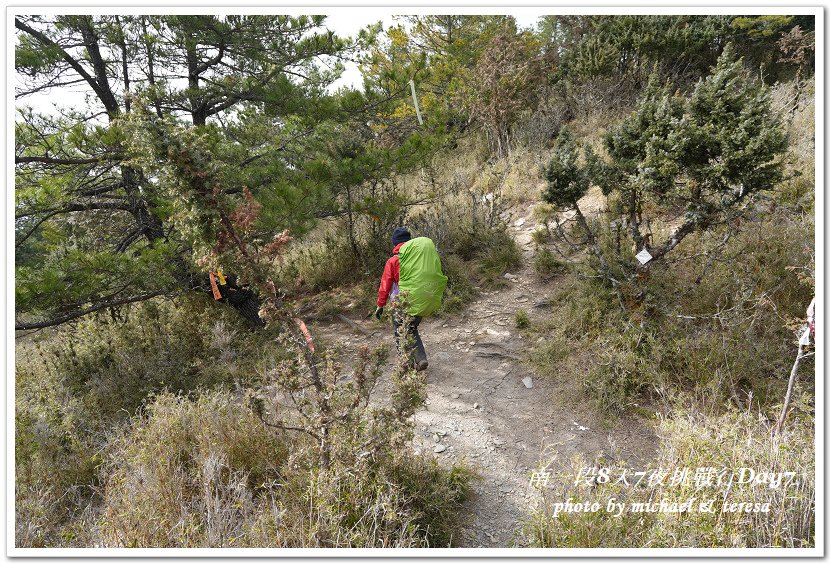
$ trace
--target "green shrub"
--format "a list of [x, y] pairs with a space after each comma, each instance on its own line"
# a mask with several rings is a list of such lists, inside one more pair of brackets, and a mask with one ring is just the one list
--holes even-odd
[[550, 241], [552, 236], [550, 229], [546, 226], [535, 229], [531, 234], [531, 238], [534, 243], [538, 246], [542, 245]]
[[483, 282], [492, 286], [505, 283], [502, 276], [511, 269], [515, 269], [521, 266], [521, 253], [514, 239], [504, 230], [494, 230], [479, 239], [479, 251], [477, 255], [479, 262], [479, 270]]
[[534, 260], [534, 269], [544, 278], [550, 278], [567, 270], [567, 266], [557, 259], [549, 249], [543, 248], [536, 253]]
[[443, 271], [448, 279], [443, 298], [441, 310], [442, 313], [452, 313], [459, 312], [477, 296], [478, 292], [474, 286], [470, 278], [467, 266], [460, 258], [454, 255], [442, 256]]
[[297, 292], [317, 293], [350, 284], [361, 280], [367, 273], [350, 247], [347, 240], [341, 236], [329, 235], [320, 242], [303, 241], [293, 247], [280, 270], [279, 282], [280, 288], [287, 288]]
[[556, 377], [561, 373], [560, 364], [571, 352], [572, 347], [558, 333], [553, 333], [546, 336], [541, 342], [537, 342], [528, 353], [526, 357], [537, 373], [547, 376]]
[[[229, 307], [218, 305], [208, 298], [191, 297], [172, 307], [169, 303], [149, 301], [125, 311], [123, 319], [113, 319], [105, 315], [83, 319], [74, 329], [61, 329], [45, 339], [39, 339], [19, 358], [17, 377], [19, 382], [25, 389], [46, 379], [64, 384], [68, 393], [83, 400], [97, 419], [108, 420], [133, 413], [148, 395], [166, 388], [174, 392], [195, 390], [197, 386], [210, 387], [249, 377], [253, 366], [261, 357], [262, 335], [250, 331], [238, 314]], [[39, 393], [35, 386], [31, 391], [35, 397]]]
[[661, 350], [652, 333], [628, 324], [620, 333], [608, 335], [597, 343], [597, 350], [601, 355], [590, 369], [584, 383], [586, 390], [596, 401], [598, 410], [605, 415], [619, 414], [636, 403], [636, 396], [642, 389], [662, 382]]
[[569, 339], [578, 339], [583, 340], [595, 338], [606, 331], [619, 321], [619, 310], [611, 291], [603, 285], [592, 280], [580, 277], [578, 272], [574, 278], [566, 278], [564, 282], [558, 286], [552, 297], [555, 308], [552, 318], [561, 333]]
[[524, 309], [519, 309], [515, 314], [515, 324], [518, 329], [526, 329], [530, 327], [530, 319], [527, 313]]

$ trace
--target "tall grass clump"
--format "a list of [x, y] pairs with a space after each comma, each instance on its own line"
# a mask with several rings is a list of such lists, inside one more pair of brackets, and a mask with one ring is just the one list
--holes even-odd
[[123, 547], [180, 547], [200, 545], [207, 547], [232, 546], [239, 544], [245, 532], [244, 514], [253, 510], [253, 497], [255, 492], [277, 478], [288, 454], [285, 438], [270, 431], [245, 407], [233, 402], [233, 396], [224, 391], [192, 399], [167, 393], [157, 396], [144, 413], [135, 419], [127, 430], [109, 445], [101, 517], [99, 525], [103, 545]]
[[413, 455], [408, 448], [349, 450], [342, 443], [329, 468], [321, 469], [315, 460], [316, 444], [302, 434], [269, 428], [258, 415], [230, 393], [218, 392], [193, 398], [161, 394], [108, 449], [102, 514], [98, 524], [103, 545], [137, 547], [409, 547], [448, 546], [453, 536], [455, 514], [465, 491], [469, 473], [461, 466], [445, 471], [432, 459]]
[[15, 401], [15, 441], [17, 544], [22, 546], [73, 545], [79, 540], [73, 524], [93, 501], [100, 479], [97, 468], [102, 462], [102, 452], [111, 431], [142, 408], [150, 395], [166, 390], [176, 393], [249, 383], [257, 365], [268, 355], [260, 348], [258, 338], [235, 312], [198, 298], [185, 300], [176, 306], [167, 302], [147, 302], [121, 311], [119, 316], [102, 315], [86, 318], [72, 327], [28, 336], [16, 342]]

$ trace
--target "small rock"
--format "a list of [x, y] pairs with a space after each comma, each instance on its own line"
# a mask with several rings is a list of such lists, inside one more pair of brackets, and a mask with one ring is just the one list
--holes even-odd
[[503, 277], [506, 279], [508, 279], [512, 280], [517, 278], [517, 276], [513, 274], [509, 273], [505, 273]]
[[507, 337], [511, 336], [509, 331], [501, 332], [497, 331], [497, 330], [489, 328], [487, 328], [485, 332], [489, 335], [492, 336], [503, 337]]
[[445, 322], [442, 326], [441, 324], [442, 328], [447, 328], [448, 326], [447, 322], [446, 324]]
[[448, 433], [444, 430], [438, 430], [434, 433], [437, 435], [441, 437], [448, 435], [446, 434]]
[[437, 444], [433, 449], [434, 453], [441, 453], [445, 451], [447, 449], [445, 445], [441, 444]]
[[476, 402], [473, 405], [473, 409], [478, 409], [480, 405]]
[[521, 227], [526, 221], [526, 219], [524, 218], [519, 218], [514, 222], [514, 226], [517, 227]]
[[438, 443], [440, 442], [440, 438], [438, 434], [433, 434], [433, 442]]
[[457, 399], [461, 396], [457, 393], [453, 393], [451, 396], [452, 399]]
[[518, 302], [524, 302], [528, 301], [528, 298], [526, 297], [520, 297], [515, 300]]
[[529, 389], [533, 387], [532, 377], [528, 376], [522, 379], [522, 381], [525, 387]]

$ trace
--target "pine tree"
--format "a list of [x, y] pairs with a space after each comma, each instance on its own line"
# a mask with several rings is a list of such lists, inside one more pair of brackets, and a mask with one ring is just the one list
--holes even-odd
[[[615, 224], [626, 225], [635, 253], [645, 249], [653, 257], [645, 264], [633, 263], [618, 246], [610, 252], [594, 245], [593, 250], [600, 255], [605, 276], [609, 277], [607, 264], [612, 263], [626, 273], [627, 299], [633, 295], [638, 302], [646, 295], [639, 282], [645, 272], [694, 232], [708, 230], [732, 221], [746, 212], [756, 194], [774, 188], [782, 179], [782, 155], [787, 147], [787, 137], [780, 117], [773, 112], [767, 87], [749, 77], [731, 46], [727, 46], [708, 76], [699, 81], [691, 94], [684, 98], [668, 84], [660, 85], [657, 74], [653, 75], [637, 109], [617, 125], [610, 127], [603, 140], [609, 158], [606, 162], [586, 148], [585, 165], [577, 165], [573, 140], [568, 135], [558, 143], [551, 164], [544, 172], [549, 185], [544, 197], [547, 201], [575, 208], [580, 216], [577, 199], [583, 192], [583, 177], [600, 186], [605, 194], [619, 194], [619, 217]], [[683, 221], [663, 240], [653, 240], [650, 227], [666, 209], [684, 209]], [[581, 225], [592, 242], [598, 236], [584, 220]], [[608, 279], [619, 291], [623, 291], [621, 281]]]

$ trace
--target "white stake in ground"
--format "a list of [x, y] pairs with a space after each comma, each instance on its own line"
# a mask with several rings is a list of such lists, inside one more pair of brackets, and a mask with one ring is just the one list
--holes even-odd
[[423, 125], [423, 123], [416, 94], [415, 85], [413, 80], [410, 80], [409, 83], [414, 104], [419, 125]]

